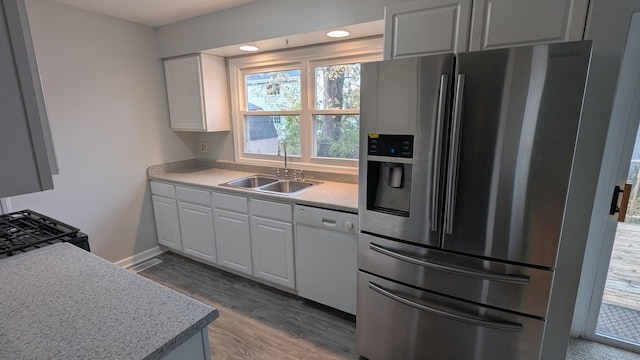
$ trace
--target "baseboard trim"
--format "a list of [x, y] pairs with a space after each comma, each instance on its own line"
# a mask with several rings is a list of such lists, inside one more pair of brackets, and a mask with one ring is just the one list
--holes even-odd
[[141, 252], [134, 255], [118, 261], [113, 264], [115, 264], [126, 269], [148, 260], [163, 253], [167, 251], [167, 249], [161, 246], [157, 246], [150, 249]]

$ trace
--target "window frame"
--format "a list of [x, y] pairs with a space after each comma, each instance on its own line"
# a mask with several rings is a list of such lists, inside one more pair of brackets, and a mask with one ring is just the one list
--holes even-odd
[[[300, 114], [300, 156], [289, 156], [288, 162], [293, 166], [313, 170], [357, 170], [358, 159], [325, 158], [313, 156], [315, 137], [313, 127], [314, 115], [332, 114], [341, 115], [360, 114], [360, 109], [337, 109], [319, 110], [315, 109], [315, 67], [349, 63], [361, 63], [382, 60], [383, 43], [381, 37], [370, 38], [267, 53], [229, 58], [229, 71], [232, 124], [234, 135], [234, 154], [235, 162], [266, 166], [282, 167], [283, 158], [276, 155], [248, 153], [245, 150], [245, 115], [271, 115]], [[248, 111], [243, 108], [247, 102], [245, 91], [244, 75], [250, 73], [281, 70], [299, 68], [301, 72], [300, 81], [300, 95], [301, 109], [297, 111]]]

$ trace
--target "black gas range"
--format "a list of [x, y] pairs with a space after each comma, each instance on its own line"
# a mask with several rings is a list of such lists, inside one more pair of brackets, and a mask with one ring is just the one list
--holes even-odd
[[0, 215], [0, 259], [15, 255], [56, 243], [64, 242], [68, 242], [86, 250], [90, 251], [88, 236], [80, 231], [76, 228], [31, 210], [22, 210], [16, 212]]

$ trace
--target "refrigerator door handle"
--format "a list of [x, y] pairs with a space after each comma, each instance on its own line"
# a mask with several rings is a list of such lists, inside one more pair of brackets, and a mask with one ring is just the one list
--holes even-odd
[[453, 114], [452, 121], [450, 138], [449, 161], [447, 179], [446, 197], [445, 204], [445, 234], [453, 234], [453, 218], [455, 214], [455, 190], [457, 183], [457, 176], [459, 152], [459, 136], [462, 113], [462, 107], [465, 78], [465, 74], [458, 74], [457, 79], [454, 98]]
[[432, 179], [431, 198], [431, 227], [430, 225], [431, 231], [438, 231], [439, 225], [439, 211], [438, 207], [439, 199], [438, 195], [440, 187], [440, 182], [441, 176], [440, 171], [442, 164], [441, 165], [443, 133], [444, 131], [443, 127], [444, 121], [448, 82], [448, 75], [442, 74], [440, 82], [440, 88], [437, 113], [437, 119], [435, 133]]
[[415, 302], [393, 293], [369, 281], [368, 285], [370, 289], [375, 291], [384, 296], [408, 306], [412, 307], [418, 310], [442, 317], [457, 321], [468, 323], [477, 326], [492, 328], [504, 331], [518, 332], [522, 330], [522, 324], [510, 322], [504, 322], [492, 321], [479, 318], [465, 316], [445, 311]]
[[448, 266], [440, 264], [429, 262], [425, 260], [393, 251], [370, 242], [369, 246], [370, 250], [374, 251], [393, 258], [427, 268], [452, 273], [458, 275], [486, 280], [495, 281], [519, 285], [528, 285], [530, 280], [529, 276], [512, 274], [500, 274], [483, 271], [479, 271]]

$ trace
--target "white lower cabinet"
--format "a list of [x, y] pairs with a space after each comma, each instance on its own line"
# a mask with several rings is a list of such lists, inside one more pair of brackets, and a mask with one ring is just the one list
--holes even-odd
[[159, 244], [181, 252], [182, 248], [177, 202], [176, 200], [155, 195], [152, 195], [152, 199], [155, 219], [158, 239]]
[[212, 208], [179, 201], [178, 206], [182, 243], [182, 248], [184, 252], [198, 258], [214, 263], [217, 261], [216, 254], [216, 249], [214, 233], [214, 227], [213, 212]]
[[251, 241], [253, 264], [253, 276], [290, 289], [295, 289], [295, 272], [294, 257], [293, 222], [292, 205], [256, 199], [251, 199]]
[[[297, 236], [303, 234], [304, 239], [294, 239], [294, 221], [293, 206], [289, 204], [209, 191], [204, 189], [151, 181], [151, 191], [159, 243], [188, 256], [222, 267], [285, 290], [297, 291], [302, 296], [350, 313], [355, 313], [356, 241], [352, 234], [357, 226], [357, 215], [349, 214], [339, 218], [330, 211], [318, 209], [302, 211], [296, 207]], [[344, 227], [344, 231], [336, 232]]]
[[295, 288], [295, 284], [293, 250], [293, 225], [289, 223], [252, 216], [251, 221], [251, 243], [253, 263], [253, 275], [259, 278], [290, 288]]
[[159, 244], [175, 250], [181, 251], [182, 249], [179, 218], [177, 202], [175, 198], [176, 194], [174, 185], [160, 182], [151, 181], [150, 184], [158, 240]]
[[214, 218], [216, 242], [216, 247], [218, 260], [217, 264], [248, 274], [252, 274], [251, 244], [249, 222], [249, 216], [244, 214], [218, 209], [214, 209]]

